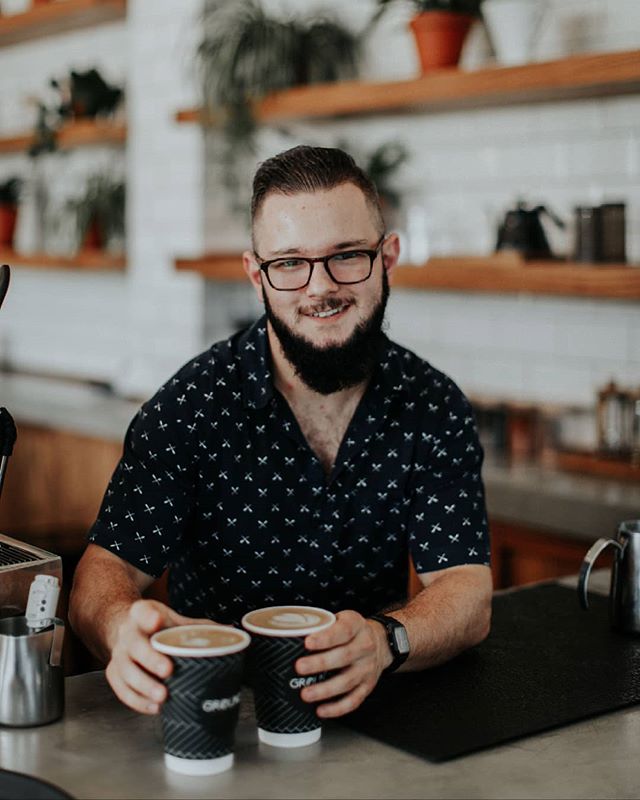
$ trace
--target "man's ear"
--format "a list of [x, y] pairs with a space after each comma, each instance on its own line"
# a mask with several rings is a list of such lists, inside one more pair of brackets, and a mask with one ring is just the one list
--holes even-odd
[[398, 235], [395, 233], [391, 233], [386, 238], [382, 247], [382, 252], [383, 266], [387, 271], [388, 276], [391, 277], [393, 268], [398, 264], [400, 253], [400, 244]]
[[242, 255], [243, 267], [260, 301], [263, 302], [263, 288], [261, 276], [261, 272], [254, 255], [250, 250], [245, 250]]

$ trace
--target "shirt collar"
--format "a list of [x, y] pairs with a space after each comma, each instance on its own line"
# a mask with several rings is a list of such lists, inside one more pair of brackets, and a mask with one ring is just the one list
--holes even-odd
[[401, 395], [410, 393], [413, 377], [406, 372], [405, 365], [410, 363], [411, 355], [408, 351], [394, 343], [385, 335], [380, 359], [373, 378], [373, 392], [381, 391], [385, 394]]
[[242, 379], [243, 402], [246, 407], [256, 409], [265, 407], [272, 399], [274, 392], [270, 350], [266, 327], [266, 318], [263, 314], [253, 325], [240, 335], [238, 342], [238, 354]]
[[[249, 328], [241, 334], [238, 343], [238, 354], [242, 379], [243, 402], [245, 406], [254, 409], [264, 408], [273, 398], [274, 392], [271, 354], [266, 326], [266, 318], [264, 315]], [[373, 378], [373, 391], [394, 394], [410, 393], [412, 378], [406, 373], [404, 362], [409, 362], [411, 354], [394, 343], [385, 334], [380, 361]]]

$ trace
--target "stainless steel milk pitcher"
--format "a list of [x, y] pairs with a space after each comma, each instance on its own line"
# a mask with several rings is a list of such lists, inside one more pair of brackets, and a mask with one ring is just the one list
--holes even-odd
[[640, 633], [640, 519], [621, 522], [615, 539], [598, 539], [586, 554], [580, 572], [578, 587], [580, 603], [584, 609], [588, 609], [587, 589], [589, 576], [593, 565], [600, 554], [608, 547], [613, 547], [615, 551], [611, 574], [610, 597], [610, 617], [612, 627], [623, 632]]
[[64, 626], [63, 621], [57, 618], [51, 620], [51, 624], [38, 630], [29, 627], [25, 615], [0, 620], [0, 725], [24, 727], [46, 724], [62, 716], [64, 709], [64, 681], [61, 660]]

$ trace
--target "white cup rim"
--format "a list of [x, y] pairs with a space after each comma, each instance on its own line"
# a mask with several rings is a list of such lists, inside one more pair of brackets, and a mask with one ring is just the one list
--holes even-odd
[[[304, 637], [324, 630], [335, 623], [336, 619], [335, 615], [330, 611], [323, 608], [303, 605], [287, 604], [282, 605], [268, 606], [254, 609], [243, 616], [241, 622], [242, 626], [252, 633], [270, 637]], [[277, 629], [263, 627], [250, 622], [246, 618], [258, 611], [274, 611], [280, 609], [293, 609], [303, 609], [307, 611], [314, 611], [329, 615], [330, 619], [326, 622], [304, 628], [284, 629]]]
[[[193, 624], [170, 626], [152, 635], [151, 640], [152, 647], [157, 651], [170, 656], [201, 658], [227, 655], [242, 651], [250, 644], [251, 637], [244, 630], [231, 626], [220, 625], [215, 623], [203, 624]], [[226, 628], [241, 636], [240, 641], [228, 645], [212, 647], [200, 647], [196, 648], [171, 645], [159, 641], [155, 638], [169, 630], [178, 629], [184, 630], [195, 629]]]

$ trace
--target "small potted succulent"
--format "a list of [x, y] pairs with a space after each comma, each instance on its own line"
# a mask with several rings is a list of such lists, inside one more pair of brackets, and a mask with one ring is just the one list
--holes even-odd
[[11, 248], [12, 246], [16, 223], [18, 204], [21, 182], [20, 178], [14, 177], [0, 184], [0, 246]]
[[[474, 20], [479, 17], [482, 0], [410, 0], [418, 13], [409, 22], [415, 39], [423, 74], [435, 69], [457, 65], [465, 38]], [[379, 8], [377, 14], [378, 18], [393, 0], [378, 0]]]

